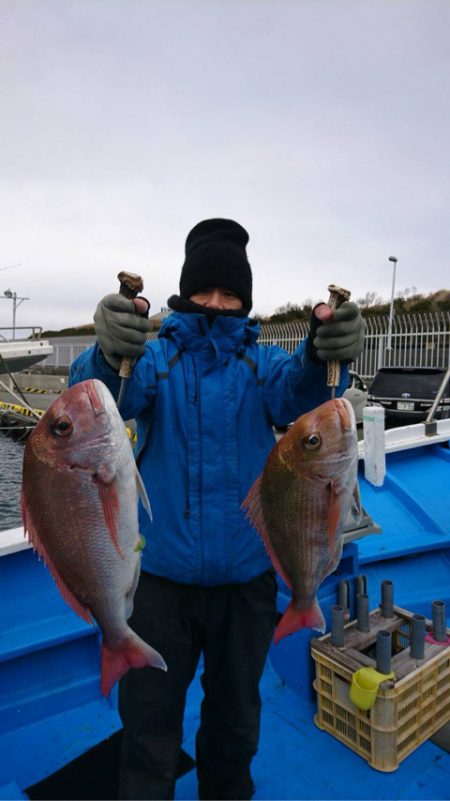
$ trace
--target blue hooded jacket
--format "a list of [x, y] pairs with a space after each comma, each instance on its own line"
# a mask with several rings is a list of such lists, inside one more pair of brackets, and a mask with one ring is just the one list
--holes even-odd
[[[163, 323], [157, 340], [147, 342], [145, 353], [136, 364], [127, 385], [121, 409], [123, 419], [136, 419], [138, 439], [135, 456], [152, 505], [153, 523], [139, 504], [140, 531], [147, 540], [142, 559], [142, 569], [180, 583], [206, 585], [248, 582], [270, 567], [270, 562], [261, 539], [246, 518], [241, 505], [253, 483], [261, 472], [274, 442], [273, 425], [285, 425], [331, 397], [326, 384], [326, 366], [310, 361], [303, 341], [292, 356], [278, 346], [258, 346], [259, 325], [251, 319], [218, 315], [210, 327], [204, 314], [173, 312]], [[102, 380], [117, 398], [120, 380], [96, 345], [76, 358], [71, 368], [70, 385], [92, 377]], [[340, 385], [336, 394], [341, 397], [348, 381], [348, 368], [342, 365]]]

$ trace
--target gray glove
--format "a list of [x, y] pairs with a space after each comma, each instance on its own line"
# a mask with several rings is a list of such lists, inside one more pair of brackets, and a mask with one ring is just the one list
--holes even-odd
[[316, 316], [313, 309], [310, 322], [310, 330], [308, 338], [308, 351], [311, 358], [315, 361], [325, 362], [330, 361], [338, 361], [349, 362], [354, 361], [361, 352], [364, 344], [365, 324], [358, 307], [355, 303], [346, 301], [339, 308], [334, 310], [330, 322], [322, 323]]
[[122, 356], [138, 357], [142, 355], [145, 349], [146, 335], [150, 332], [152, 327], [151, 323], [147, 318], [148, 312], [143, 316], [137, 313], [132, 300], [126, 298], [121, 294], [117, 293], [105, 296], [98, 305], [94, 315], [95, 330], [99, 345], [105, 358], [114, 369], [119, 370]]

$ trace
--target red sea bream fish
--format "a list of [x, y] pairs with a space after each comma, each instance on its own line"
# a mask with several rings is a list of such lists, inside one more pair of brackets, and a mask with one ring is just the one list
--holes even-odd
[[342, 531], [349, 512], [353, 509], [356, 517], [360, 512], [359, 496], [357, 482], [357, 437], [355, 419], [351, 404], [345, 398], [331, 400], [300, 417], [271, 451], [263, 471], [251, 489], [243, 505], [250, 520], [262, 537], [274, 567], [294, 594], [274, 634], [274, 642], [304, 627], [312, 628], [325, 633], [325, 621], [317, 599], [317, 590], [324, 579], [335, 570], [341, 558], [343, 543]]
[[78, 614], [88, 622], [96, 621], [102, 632], [101, 690], [107, 696], [113, 686], [131, 667], [138, 668], [150, 665], [166, 670], [166, 664], [160, 654], [136, 635], [128, 625], [140, 572], [142, 539], [139, 533], [137, 511], [139, 494], [147, 511], [151, 514], [147, 495], [136, 467], [130, 442], [112, 396], [104, 384], [94, 379], [74, 385], [53, 402], [28, 439], [24, 455], [21, 507], [25, 530], [31, 543], [49, 569], [63, 597]]

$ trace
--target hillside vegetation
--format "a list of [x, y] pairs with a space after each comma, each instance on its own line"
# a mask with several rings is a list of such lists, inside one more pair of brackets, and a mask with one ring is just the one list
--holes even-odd
[[41, 333], [41, 337], [49, 338], [53, 337], [72, 336], [80, 336], [95, 335], [95, 328], [93, 323], [80, 326], [75, 326], [66, 328], [59, 330], [46, 330]]
[[[426, 295], [416, 293], [412, 290], [406, 290], [398, 293], [394, 301], [394, 311], [396, 315], [405, 314], [450, 311], [450, 290], [442, 289]], [[261, 316], [256, 313], [254, 317], [262, 323], [280, 323], [298, 320], [308, 322], [310, 317], [314, 302], [309, 299], [302, 305], [288, 303], [280, 307], [270, 316]], [[365, 297], [354, 299], [361, 309], [363, 316], [373, 316], [390, 314], [390, 301], [384, 300], [374, 293], [367, 293]]]
[[[414, 287], [398, 293], [394, 303], [395, 314], [438, 312], [450, 311], [450, 290], [442, 289], [427, 295], [417, 294]], [[261, 316], [256, 312], [253, 317], [262, 323], [279, 323], [297, 320], [309, 322], [314, 302], [309, 299], [301, 305], [293, 304], [289, 302], [275, 310], [271, 316]], [[361, 309], [363, 316], [372, 316], [389, 314], [390, 308], [390, 301], [385, 301], [373, 292], [368, 292], [365, 297], [355, 299]], [[42, 332], [41, 336], [48, 338], [59, 336], [78, 336], [95, 334], [94, 323], [65, 328], [57, 331], [51, 330]], [[152, 320], [153, 330], [158, 330], [161, 324], [159, 320]]]

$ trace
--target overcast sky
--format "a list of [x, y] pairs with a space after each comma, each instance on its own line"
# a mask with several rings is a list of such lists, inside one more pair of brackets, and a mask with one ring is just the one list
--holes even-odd
[[[424, 293], [450, 287], [450, 1], [445, 0], [0, 0], [0, 296], [7, 288], [29, 298], [17, 310], [17, 324], [56, 328], [90, 322], [98, 299], [117, 288], [117, 274], [122, 268], [141, 274], [154, 312], [177, 290], [187, 232], [201, 219], [219, 216], [236, 218], [250, 233], [248, 252], [254, 276], [254, 312], [269, 314], [282, 304], [327, 299], [330, 281], [349, 288], [355, 299], [371, 291], [390, 299], [393, 255], [398, 258], [396, 290], [414, 287]], [[0, 298], [0, 326], [11, 325], [12, 302]]]

